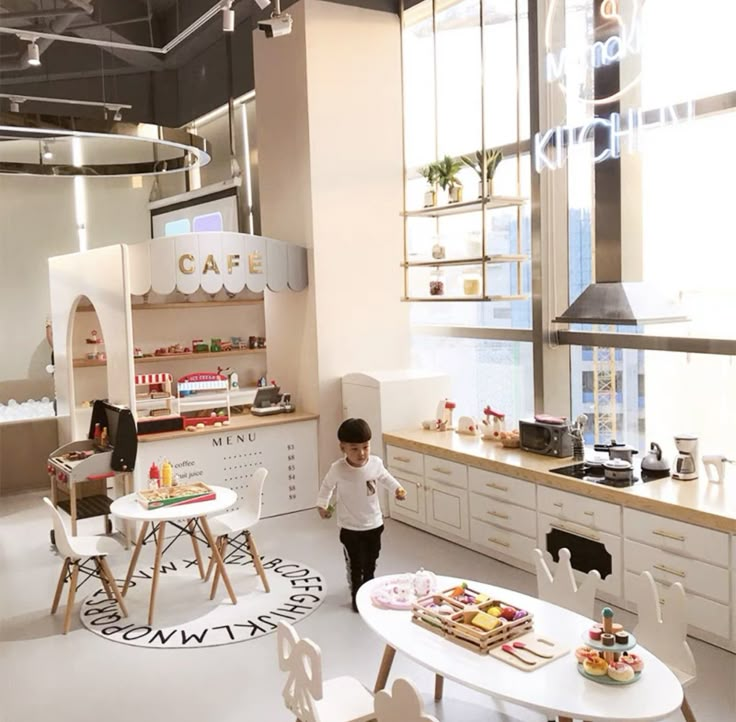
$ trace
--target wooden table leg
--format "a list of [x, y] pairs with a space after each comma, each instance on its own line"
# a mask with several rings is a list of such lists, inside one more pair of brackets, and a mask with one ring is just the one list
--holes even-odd
[[200, 578], [204, 580], [205, 578], [205, 572], [201, 555], [197, 540], [195, 535], [196, 529], [196, 522], [192, 518], [187, 525], [187, 529], [189, 533], [198, 567]]
[[687, 699], [683, 694], [683, 701], [681, 706], [681, 710], [686, 721], [687, 722], [697, 722], [695, 715], [694, 714]]
[[200, 519], [201, 524], [209, 545], [211, 552], [215, 559], [216, 568], [219, 570], [231, 600], [233, 604], [237, 604], [237, 599], [232, 587], [221, 555], [218, 547], [209, 527], [206, 517], [202, 516]]
[[[215, 540], [218, 545], [219, 552], [224, 562], [227, 545], [229, 539], [227, 535], [224, 535]], [[210, 600], [214, 599], [218, 584], [220, 572], [219, 573], [219, 567], [215, 569], [211, 590]], [[210, 567], [214, 567], [214, 555], [211, 555]]]
[[573, 722], [572, 718], [567, 717], [563, 716], [558, 716], [558, 722]]
[[122, 591], [122, 596], [126, 595], [131, 579], [133, 573], [138, 560], [142, 545], [150, 522], [144, 521], [141, 527], [131, 559]]
[[389, 645], [386, 645], [381, 662], [374, 688], [374, 693], [384, 689], [391, 669], [396, 650]]
[[161, 559], [163, 551], [166, 521], [162, 521], [158, 523], [156, 535], [156, 549], [149, 606], [148, 621], [148, 625], [151, 626], [153, 622], [154, 611], [155, 607], [155, 600], [160, 572]]
[[435, 677], [435, 685], [434, 700], [439, 702], [442, 698], [443, 694], [443, 689], [444, 679], [442, 675], [436, 674]]

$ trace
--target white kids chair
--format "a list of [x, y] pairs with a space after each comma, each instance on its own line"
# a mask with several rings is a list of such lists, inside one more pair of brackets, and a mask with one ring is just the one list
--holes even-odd
[[[270, 592], [268, 581], [252, 533], [252, 529], [260, 519], [262, 503], [262, 490], [268, 471], [264, 468], [259, 468], [254, 473], [246, 489], [243, 499], [243, 508], [208, 519], [210, 528], [224, 560], [226, 547], [231, 544], [236, 552], [246, 551], [252, 557], [254, 565], [266, 592]], [[220, 575], [218, 568], [213, 580], [210, 599], [214, 599]], [[209, 579], [213, 567], [214, 557], [211, 557], [205, 578]]]
[[292, 625], [286, 622], [279, 622], [276, 634], [277, 638], [279, 669], [289, 674], [282, 693], [286, 708], [295, 715], [298, 722], [364, 722], [375, 719], [373, 695], [354, 677], [344, 676], [322, 681], [321, 649], [309, 639], [301, 639]]
[[[127, 617], [127, 610], [105, 556], [121, 547], [116, 541], [108, 537], [100, 536], [69, 536], [62, 518], [58, 510], [48, 498], [44, 497], [43, 501], [49, 508], [51, 513], [57, 550], [65, 557], [58, 581], [51, 610], [51, 615], [57, 611], [64, 583], [69, 580], [70, 584], [68, 594], [64, 624], [64, 634], [68, 633], [71, 622], [71, 616], [74, 603], [80, 566], [90, 559], [94, 561], [98, 576], [108, 597], [116, 600], [124, 616]], [[88, 574], [85, 580], [96, 573], [83, 570]]]
[[436, 717], [424, 713], [423, 702], [415, 686], [408, 680], [404, 678], [398, 678], [393, 682], [391, 694], [384, 690], [375, 693], [375, 716], [376, 722], [438, 722]]
[[[684, 688], [696, 679], [696, 662], [687, 641], [687, 602], [685, 590], [678, 581], [660, 593], [650, 572], [643, 571], [633, 591], [633, 601], [637, 603], [638, 621], [633, 633], [638, 642], [663, 662], [676, 676]], [[684, 694], [681, 710], [687, 722], [697, 721]]]
[[555, 604], [569, 610], [590, 618], [594, 617], [595, 593], [601, 579], [600, 573], [596, 570], [590, 570], [581, 585], [577, 584], [570, 561], [571, 554], [567, 548], [560, 548], [559, 553], [559, 561], [554, 578], [547, 563], [543, 552], [538, 548], [533, 551], [536, 569], [538, 592], [538, 597], [544, 601]]

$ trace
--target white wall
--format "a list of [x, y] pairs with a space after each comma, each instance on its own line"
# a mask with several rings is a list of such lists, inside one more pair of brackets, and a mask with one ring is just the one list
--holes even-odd
[[269, 41], [259, 32], [254, 33], [259, 169], [263, 234], [301, 243], [310, 248], [310, 286], [306, 293], [267, 299], [266, 314], [291, 319], [290, 325], [279, 324], [280, 338], [270, 341], [269, 372], [296, 390], [296, 404], [320, 414], [320, 466], [322, 474], [338, 453], [335, 433], [341, 419], [341, 376], [352, 371], [405, 367], [408, 363], [408, 306], [401, 303], [402, 221], [402, 177], [400, 47], [399, 21], [397, 16], [315, 0], [305, 0], [289, 8], [294, 18], [293, 34]]
[[[79, 251], [72, 179], [0, 176], [0, 335], [5, 345], [5, 352], [0, 357], [0, 381], [8, 386], [34, 378], [49, 394], [54, 386], [44, 368], [51, 359], [45, 336], [45, 319], [50, 315], [48, 266], [47, 259], [51, 256]], [[130, 179], [94, 179], [86, 181], [89, 248], [149, 238], [148, 199], [150, 180], [140, 189], [133, 189]]]

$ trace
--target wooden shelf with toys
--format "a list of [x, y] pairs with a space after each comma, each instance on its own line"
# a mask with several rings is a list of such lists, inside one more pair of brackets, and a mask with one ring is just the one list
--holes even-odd
[[[263, 298], [224, 300], [223, 301], [175, 302], [151, 303], [135, 303], [131, 304], [132, 310], [136, 311], [161, 310], [170, 309], [217, 308], [247, 305], [263, 304]], [[77, 312], [91, 312], [95, 310], [93, 306], [81, 305], [76, 308]]]
[[[236, 349], [228, 351], [224, 351], [187, 353], [176, 353], [134, 357], [135, 364], [152, 363], [183, 359], [197, 359], [213, 357], [236, 356], [251, 354], [266, 353], [267, 348], [258, 348], [254, 349]], [[76, 358], [73, 361], [75, 368], [98, 366], [104, 366], [107, 364], [106, 360]]]

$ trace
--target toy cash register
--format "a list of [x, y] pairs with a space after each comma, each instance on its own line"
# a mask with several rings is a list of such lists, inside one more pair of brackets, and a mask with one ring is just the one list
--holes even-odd
[[290, 413], [295, 411], [295, 407], [291, 402], [291, 394], [280, 394], [280, 387], [272, 385], [259, 388], [257, 392], [251, 408], [251, 414], [258, 416], [263, 416], [282, 413]]

